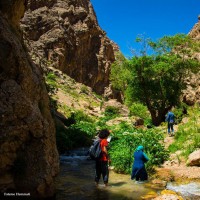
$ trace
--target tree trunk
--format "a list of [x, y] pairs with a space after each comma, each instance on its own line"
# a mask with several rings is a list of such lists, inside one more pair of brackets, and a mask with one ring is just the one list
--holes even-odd
[[160, 110], [157, 111], [152, 109], [150, 111], [149, 109], [151, 116], [153, 125], [158, 126], [164, 121], [165, 121], [165, 115], [167, 111], [167, 110], [165, 107], [164, 109]]

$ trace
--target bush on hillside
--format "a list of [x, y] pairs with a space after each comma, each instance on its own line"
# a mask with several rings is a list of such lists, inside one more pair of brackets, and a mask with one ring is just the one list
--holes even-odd
[[152, 171], [154, 167], [159, 165], [163, 163], [164, 161], [168, 159], [169, 153], [169, 152], [165, 150], [164, 146], [159, 142], [163, 140], [163, 135], [159, 133], [154, 129], [148, 130], [136, 129], [128, 125], [122, 124], [122, 127], [121, 125], [113, 131], [115, 134], [111, 141], [109, 153], [111, 158], [112, 163], [111, 163], [115, 168], [116, 171], [122, 173], [130, 173], [131, 171], [132, 166], [133, 162], [133, 154], [135, 150], [138, 145], [143, 145], [145, 149], [145, 153], [147, 154], [150, 159], [147, 163], [146, 166], [148, 171]]
[[58, 120], [56, 120], [56, 138], [57, 146], [59, 153], [63, 153], [68, 150], [75, 148], [81, 147], [88, 146], [91, 144], [93, 138], [97, 131], [96, 132], [96, 127], [94, 123], [93, 119], [88, 116], [81, 111], [75, 111], [77, 112], [73, 112], [71, 116], [63, 122], [61, 122]]
[[169, 151], [173, 153], [177, 152], [176, 151], [180, 150], [182, 153], [181, 155], [185, 157], [187, 160], [188, 155], [194, 151], [200, 148], [200, 135], [199, 137], [200, 131], [200, 122], [199, 124], [200, 114], [199, 105], [196, 105], [193, 107], [188, 108], [188, 122], [184, 124], [179, 125], [178, 131], [175, 134], [175, 140], [169, 147]]
[[175, 117], [175, 123], [177, 124], [181, 122], [185, 114], [187, 114], [187, 112], [188, 106], [185, 104], [183, 103], [181, 104], [173, 110]]
[[113, 118], [115, 118], [119, 113], [119, 109], [113, 106], [107, 106], [105, 109], [105, 114], [104, 112], [105, 116], [107, 116]]

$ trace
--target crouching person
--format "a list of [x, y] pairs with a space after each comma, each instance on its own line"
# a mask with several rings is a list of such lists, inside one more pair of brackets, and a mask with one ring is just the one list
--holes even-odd
[[148, 180], [148, 175], [145, 168], [145, 164], [149, 159], [145, 153], [143, 152], [144, 148], [143, 146], [138, 146], [136, 149], [135, 153], [134, 151], [134, 161], [132, 169], [131, 180], [136, 179], [136, 181], [142, 182]]

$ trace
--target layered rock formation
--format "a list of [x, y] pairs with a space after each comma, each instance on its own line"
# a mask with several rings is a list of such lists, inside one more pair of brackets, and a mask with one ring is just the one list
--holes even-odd
[[31, 54], [39, 59], [42, 65], [43, 60], [48, 60], [49, 65], [59, 69], [77, 81], [93, 88], [93, 90], [100, 94], [104, 93], [105, 89], [109, 84], [110, 65], [115, 60], [114, 51], [119, 49], [112, 41], [110, 41], [107, 37], [105, 32], [99, 27], [95, 13], [89, 0], [42, 0], [28, 0], [28, 7], [21, 25], [24, 31], [24, 35], [29, 43], [29, 47]]
[[198, 21], [194, 26], [190, 32], [189, 35], [193, 38], [197, 40], [200, 40], [200, 14], [198, 17]]
[[41, 70], [32, 62], [22, 41], [19, 26], [19, 21], [24, 12], [24, 0], [1, 0], [0, 3], [0, 191], [4, 192], [12, 190], [18, 192], [26, 192], [33, 196], [45, 197], [54, 195], [53, 177], [58, 173], [59, 165], [58, 155], [56, 147], [55, 136], [55, 130], [49, 107], [49, 100], [42, 75]]
[[[187, 90], [184, 91], [183, 101], [189, 105], [194, 105], [196, 101], [197, 102], [200, 103], [200, 73], [196, 74], [194, 74], [186, 79], [187, 86]], [[200, 15], [198, 18], [199, 21], [197, 22], [189, 33], [189, 35], [193, 38], [198, 42], [200, 43]], [[196, 52], [194, 55], [196, 59], [198, 59], [200, 63], [200, 52]]]

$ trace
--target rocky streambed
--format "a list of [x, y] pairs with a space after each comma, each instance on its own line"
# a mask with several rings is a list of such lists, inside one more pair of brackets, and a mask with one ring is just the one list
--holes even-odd
[[94, 181], [94, 161], [88, 159], [86, 155], [87, 149], [82, 148], [75, 151], [70, 152], [66, 155], [60, 156], [60, 166], [61, 170], [59, 175], [56, 180], [57, 193], [55, 199], [58, 200], [67, 200], [65, 199], [74, 200], [129, 200], [151, 199], [160, 200], [164, 199], [167, 200], [172, 199], [183, 200], [181, 199], [193, 200], [200, 199], [200, 183], [197, 181], [193, 181], [185, 183], [178, 182], [171, 182], [170, 179], [168, 181], [164, 181], [160, 179], [155, 179], [143, 184], [139, 184], [131, 180], [129, 175], [119, 174], [115, 173], [114, 171], [110, 170], [109, 186], [105, 188], [103, 184], [98, 187], [95, 186]]

